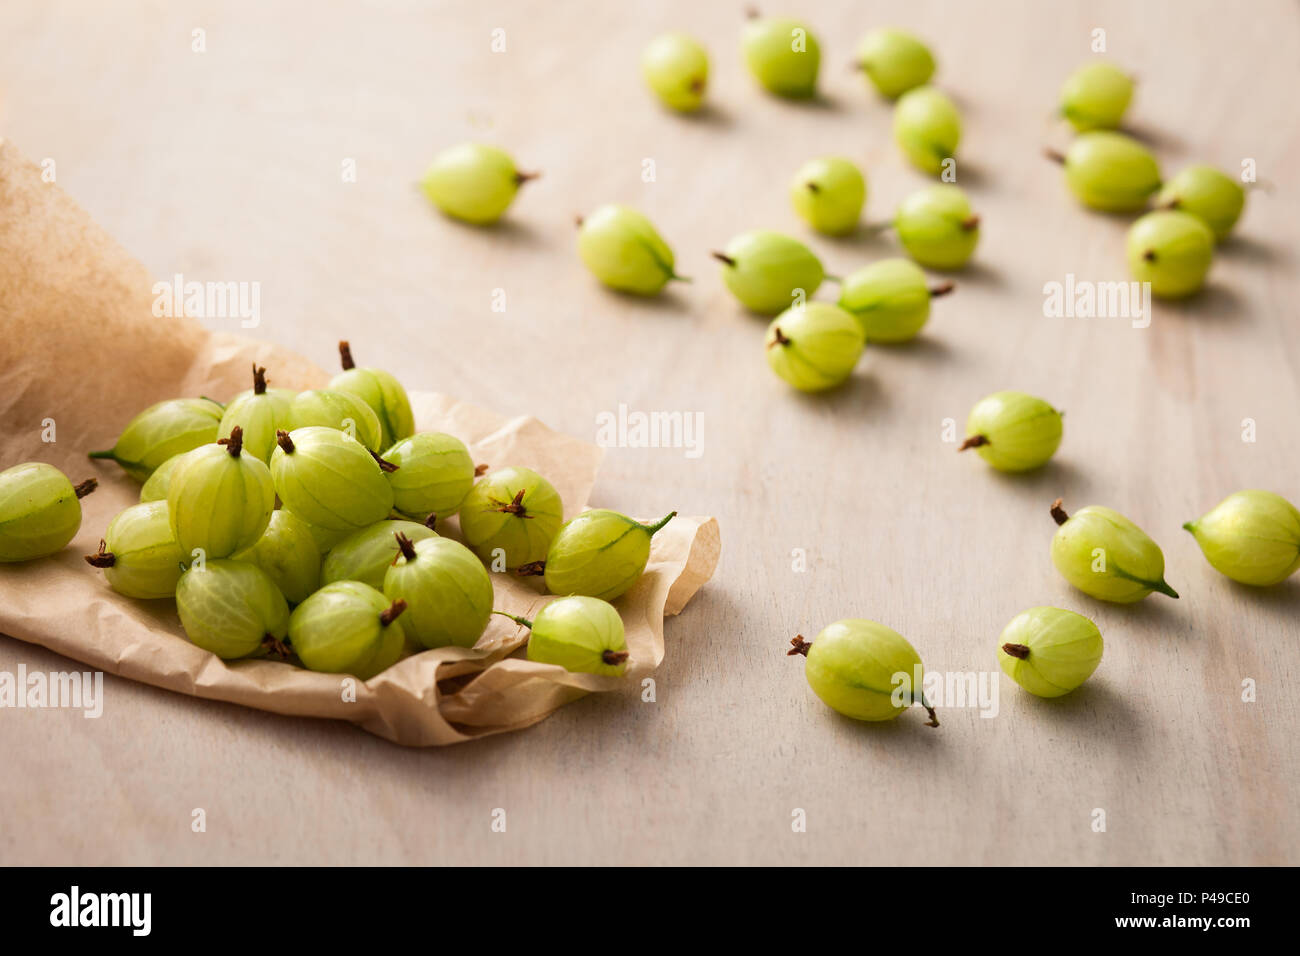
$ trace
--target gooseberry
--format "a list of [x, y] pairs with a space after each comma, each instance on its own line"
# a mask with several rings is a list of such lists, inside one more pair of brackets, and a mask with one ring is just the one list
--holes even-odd
[[398, 533], [415, 542], [438, 536], [432, 526], [411, 521], [391, 519], [379, 521], [365, 528], [350, 533], [329, 550], [322, 564], [321, 584], [344, 580], [356, 580], [382, 591], [385, 575], [400, 553], [394, 536]]
[[511, 205], [520, 186], [540, 174], [519, 172], [511, 155], [496, 147], [473, 143], [464, 143], [445, 150], [436, 156], [420, 182], [426, 196], [445, 214], [473, 224], [484, 225], [497, 221]]
[[1201, 287], [1212, 262], [1215, 240], [1210, 228], [1198, 217], [1179, 211], [1155, 211], [1142, 216], [1130, 228], [1127, 239], [1127, 256], [1132, 273], [1139, 282], [1150, 283], [1152, 293], [1163, 298], [1177, 298], [1191, 295]]
[[144, 599], [169, 598], [173, 596], [182, 570], [182, 561], [191, 559], [188, 554], [182, 554], [172, 529], [166, 500], [141, 503], [128, 507], [111, 520], [96, 554], [86, 556], [85, 560], [93, 567], [104, 570], [107, 582], [115, 591], [129, 597]]
[[647, 84], [663, 103], [672, 109], [683, 112], [693, 112], [702, 105], [707, 89], [709, 66], [707, 51], [694, 38], [680, 33], [669, 33], [657, 37], [645, 48], [641, 63], [643, 76]]
[[564, 525], [552, 542], [545, 561], [545, 580], [548, 590], [557, 595], [584, 595], [611, 601], [625, 593], [642, 575], [648, 562], [652, 536], [665, 526], [677, 513], [673, 512], [653, 524], [644, 524], [618, 512], [606, 509], [594, 509], [582, 513]]
[[89, 452], [90, 459], [112, 459], [137, 481], [144, 482], [158, 466], [173, 456], [216, 441], [223, 410], [221, 405], [207, 398], [167, 400], [151, 406], [138, 414], [130, 421], [111, 449]]
[[767, 18], [754, 16], [749, 19], [742, 30], [742, 50], [748, 68], [761, 85], [770, 92], [780, 96], [792, 98], [809, 98], [815, 94], [820, 61], [820, 49], [817, 39], [801, 21], [784, 18]]
[[674, 272], [674, 254], [649, 220], [635, 209], [615, 204], [606, 204], [581, 220], [577, 241], [579, 254], [585, 265], [603, 284], [618, 291], [647, 296], [655, 295], [671, 280], [688, 281]]
[[777, 375], [796, 388], [808, 392], [820, 391], [839, 385], [849, 378], [863, 350], [864, 340], [861, 325], [851, 314], [832, 304], [820, 302], [811, 302], [804, 305], [793, 307], [775, 318], [769, 327], [765, 342], [765, 351], [769, 365]]
[[850, 160], [839, 157], [828, 157], [812, 160], [804, 164], [796, 175], [790, 187], [792, 202], [796, 212], [817, 231], [833, 235], [840, 235], [852, 232], [857, 226], [867, 193], [866, 182], [862, 173]]
[[982, 399], [971, 409], [966, 426], [966, 437], [958, 450], [977, 449], [980, 456], [998, 471], [1021, 472], [1040, 467], [1050, 459], [1059, 446], [1062, 436], [1062, 414], [1044, 400], [1018, 391], [999, 391]]
[[1089, 619], [1074, 612], [1052, 607], [1035, 607], [1021, 613], [1010, 622], [999, 637], [998, 659], [1002, 670], [1025, 690], [1039, 697], [1051, 698], [1061, 696], [1083, 684], [1099, 665], [1103, 654], [1103, 639], [1097, 626]]
[[308, 525], [289, 511], [279, 509], [273, 512], [266, 530], [252, 546], [234, 554], [232, 560], [254, 564], [263, 570], [287, 600], [294, 604], [300, 603], [320, 585], [321, 558], [319, 549]]
[[1059, 572], [1074, 587], [1096, 598], [1117, 603], [1135, 603], [1154, 591], [1176, 599], [1179, 595], [1164, 581], [1164, 559], [1160, 548], [1139, 527], [1122, 515], [1106, 507], [1088, 505], [1071, 517], [1063, 510], [1061, 498], [1052, 504], [1051, 514], [1059, 526], [1051, 542], [1051, 557]]
[[1161, 187], [1154, 200], [1157, 208], [1175, 210], [1191, 214], [1202, 220], [1212, 231], [1217, 241], [1225, 239], [1239, 219], [1245, 203], [1245, 191], [1241, 184], [1216, 168], [1206, 165], [1194, 165], [1182, 170]]
[[384, 577], [383, 592], [392, 599], [402, 598], [409, 608], [403, 622], [406, 633], [426, 648], [450, 646], [473, 647], [485, 629], [493, 609], [494, 590], [489, 574], [477, 557], [466, 546], [448, 538], [434, 536], [415, 542], [398, 531], [394, 537], [400, 552], [396, 561], [389, 566]]
[[1063, 165], [1068, 187], [1084, 205], [1106, 212], [1128, 212], [1141, 209], [1162, 184], [1158, 164], [1149, 150], [1132, 137], [1110, 130], [1096, 130], [1077, 135], [1063, 155], [1050, 150], [1045, 155]]
[[379, 422], [381, 430], [380, 444], [375, 450], [391, 447], [395, 442], [410, 436], [415, 432], [414, 418], [407, 393], [395, 376], [379, 368], [356, 368], [348, 341], [339, 341], [338, 346], [342, 369], [330, 382], [330, 389], [349, 393], [361, 399], [371, 408]]
[[0, 562], [26, 561], [58, 552], [71, 542], [81, 525], [82, 513], [79, 499], [96, 490], [98, 480], [91, 478], [74, 486], [59, 469], [44, 463], [28, 462], [0, 471]]
[[1119, 126], [1132, 98], [1134, 83], [1132, 78], [1111, 63], [1101, 61], [1090, 63], [1078, 69], [1067, 78], [1061, 92], [1061, 113], [1077, 131], [1084, 132], [1097, 129], [1113, 129]]
[[268, 575], [257, 565], [227, 559], [216, 559], [193, 565], [181, 575], [176, 587], [176, 604], [183, 628], [191, 642], [223, 659], [236, 659], [270, 651], [282, 657], [288, 657], [283, 641], [287, 633], [290, 616], [286, 600]]
[[171, 457], [156, 468], [149, 476], [141, 487], [139, 498], [141, 502], [149, 501], [166, 500], [172, 474], [188, 452]]
[[513, 569], [544, 560], [552, 540], [563, 522], [561, 498], [550, 482], [536, 472], [526, 468], [511, 467], [488, 473], [468, 493], [460, 508], [460, 527], [466, 542], [481, 559], [496, 566], [499, 560], [503, 569]]
[[243, 429], [243, 451], [267, 464], [275, 447], [276, 430], [289, 429], [289, 407], [297, 393], [287, 389], [268, 389], [266, 369], [253, 363], [253, 388], [236, 396], [227, 404], [219, 426], [218, 437], [227, 439], [236, 424]]
[[1234, 581], [1253, 586], [1268, 586], [1280, 583], [1300, 568], [1300, 511], [1283, 497], [1267, 491], [1246, 490], [1231, 494], [1201, 518], [1183, 525], [1195, 538], [1212, 567]]
[[877, 261], [852, 273], [843, 280], [838, 305], [857, 319], [868, 343], [899, 343], [913, 338], [929, 320], [932, 299], [951, 293], [956, 286], [951, 282], [943, 282], [930, 286], [924, 272], [913, 262], [899, 257]]
[[910, 256], [921, 265], [940, 270], [954, 270], [963, 267], [974, 253], [980, 237], [980, 217], [975, 214], [965, 193], [957, 186], [950, 184], [937, 184], [912, 193], [899, 207], [893, 224], [899, 239]]
[[168, 492], [169, 515], [178, 544], [185, 555], [191, 555], [195, 549], [202, 549], [207, 558], [223, 558], [253, 545], [267, 528], [275, 503], [275, 491], [269, 470], [260, 460], [242, 454], [242, 428], [235, 426], [229, 438], [196, 450], [186, 456], [172, 476]]
[[355, 394], [335, 389], [305, 390], [294, 398], [288, 409], [289, 427], [280, 430], [290, 431], [311, 426], [328, 427], [346, 432], [368, 449], [377, 452], [383, 450], [383, 432], [378, 418], [368, 404]]
[[376, 589], [357, 581], [339, 581], [323, 586], [295, 608], [289, 619], [288, 634], [293, 649], [305, 667], [314, 671], [351, 674], [362, 680], [368, 680], [394, 664], [401, 657], [406, 640], [400, 617], [407, 607], [404, 601], [389, 599]]
[[624, 626], [618, 612], [608, 602], [589, 596], [567, 596], [553, 601], [542, 608], [533, 620], [496, 611], [530, 630], [527, 652], [528, 660], [560, 666], [571, 672], [582, 672], [621, 677], [626, 672], [628, 656]]
[[394, 508], [403, 514], [423, 518], [431, 514], [446, 518], [456, 513], [474, 481], [477, 469], [465, 445], [453, 436], [435, 432], [423, 432], [402, 440], [388, 449], [382, 457], [398, 468], [386, 474], [394, 496]]
[[893, 99], [929, 81], [935, 70], [935, 62], [929, 48], [913, 35], [896, 29], [877, 29], [866, 35], [858, 46], [857, 65], [867, 76], [881, 95]]
[[[384, 472], [394, 466], [377, 458], [360, 443], [345, 433], [329, 427], [311, 426], [277, 434], [278, 447], [271, 460], [270, 469], [275, 489], [284, 507], [309, 524], [326, 532], [348, 532], [365, 527], [386, 517], [393, 508], [393, 493]], [[317, 541], [328, 546], [329, 536]]]
[[894, 630], [870, 620], [846, 619], [829, 625], [810, 643], [799, 636], [792, 639], [789, 654], [806, 656], [805, 674], [810, 686], [821, 700], [841, 714], [861, 721], [881, 721], [895, 718], [914, 703], [919, 703], [930, 716], [927, 726], [938, 727], [937, 715], [921, 690], [924, 674], [922, 661], [910, 643]]
[[949, 97], [935, 87], [921, 86], [908, 91], [899, 98], [894, 110], [893, 131], [896, 142], [910, 162], [920, 170], [933, 175], [941, 172], [946, 162], [954, 156], [961, 137], [961, 121], [959, 112]]
[[803, 243], [781, 234], [766, 230], [754, 230], [737, 236], [730, 241], [723, 252], [714, 252], [712, 256], [722, 263], [722, 276], [729, 290], [747, 308], [760, 314], [775, 314], [811, 297], [826, 277], [821, 262]]

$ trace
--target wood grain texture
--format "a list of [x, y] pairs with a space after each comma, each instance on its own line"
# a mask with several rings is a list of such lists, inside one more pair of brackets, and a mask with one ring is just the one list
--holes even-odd
[[[593, 502], [649, 515], [673, 508], [719, 517], [725, 547], [718, 577], [668, 630], [655, 704], [629, 693], [581, 700], [529, 731], [439, 751], [402, 750], [343, 725], [279, 718], [108, 678], [102, 719], [61, 711], [0, 711], [7, 772], [0, 776], [0, 858], [12, 863], [914, 863], [1247, 864], [1300, 862], [1300, 753], [1292, 733], [1300, 714], [1300, 579], [1264, 593], [1234, 586], [1211, 570], [1180, 525], [1240, 487], [1264, 487], [1300, 500], [1300, 340], [1296, 269], [1300, 16], [1292, 3], [784, 3], [822, 35], [824, 100], [795, 105], [761, 95], [739, 63], [740, 4], [588, 2], [538, 4], [48, 3], [0, 11], [4, 134], [32, 157], [55, 159], [60, 182], [157, 275], [262, 282], [264, 335], [329, 366], [337, 338], [407, 382], [594, 439], [597, 414], [619, 408], [702, 413], [704, 450], [611, 448]], [[737, 231], [762, 225], [807, 236], [789, 206], [785, 185], [805, 158], [840, 152], [866, 165], [874, 221], [925, 180], [905, 166], [890, 139], [890, 110], [846, 67], [861, 32], [893, 21], [929, 38], [967, 122], [958, 175], [985, 221], [978, 257], [914, 345], [870, 350], [851, 386], [819, 399], [794, 395], [764, 367], [761, 321], [740, 312], [707, 256]], [[1149, 329], [1114, 319], [1044, 319], [1043, 284], [1065, 278], [1124, 279], [1124, 219], [1082, 211], [1039, 149], [1067, 138], [1049, 119], [1062, 78], [1086, 57], [1091, 29], [1106, 28], [1112, 57], [1141, 76], [1132, 119], [1169, 172], [1197, 160], [1233, 169], [1250, 156], [1274, 190], [1252, 194], [1237, 237], [1221, 248], [1206, 291], [1185, 305], [1157, 305]], [[1088, 686], [1057, 702], [1029, 698], [1001, 677], [998, 717], [948, 707], [936, 732], [911, 713], [887, 726], [858, 725], [825, 710], [782, 647], [840, 617], [868, 616], [907, 634], [934, 671], [996, 673], [995, 638], [1011, 616], [1042, 603], [1092, 615], [1106, 636], [1106, 658]], [[1107, 607], [1072, 591], [1051, 568], [1049, 502], [1121, 509], [1160, 541], [1180, 600]], [[605, 294], [576, 261], [572, 217], [608, 200], [636, 204], [661, 226], [692, 282], [651, 303]], [[1000, 387], [1042, 394], [1067, 411], [1065, 444], [1053, 465], [1025, 478], [999, 476], [942, 440], [943, 423]], [[497, 229], [462, 228], [430, 211], [412, 185], [437, 148], [469, 137], [502, 143], [542, 175]], [[664, 28], [696, 33], [713, 55], [713, 108], [696, 119], [667, 115], [643, 90], [635, 63], [643, 44]], [[807, 239], [837, 275], [895, 251], [887, 238]], [[61, 669], [58, 656], [4, 638], [0, 669]], [[207, 833], [190, 832], [194, 807], [207, 810]], [[1243, 679], [1258, 681], [1258, 702], [1241, 702]], [[507, 833], [490, 831], [493, 809], [507, 810]], [[190, 52], [194, 28], [206, 29], [207, 53]], [[791, 832], [793, 809], [807, 811], [807, 833]], [[358, 182], [340, 181], [344, 159], [356, 159]], [[1107, 832], [1092, 832], [1093, 808], [1107, 811]], [[806, 549], [808, 571], [792, 571], [793, 549]], [[507, 312], [491, 311], [493, 290], [505, 289]], [[1244, 418], [1256, 421], [1258, 441], [1242, 442]], [[489, 50], [498, 26], [508, 49]]]

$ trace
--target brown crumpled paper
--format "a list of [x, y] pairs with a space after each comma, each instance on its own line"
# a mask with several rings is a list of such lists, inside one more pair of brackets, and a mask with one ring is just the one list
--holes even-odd
[[[82, 531], [64, 552], [36, 562], [0, 566], [0, 631], [112, 673], [182, 692], [286, 714], [344, 719], [404, 746], [441, 745], [526, 727], [587, 692], [616, 690], [658, 665], [665, 655], [663, 617], [677, 614], [714, 572], [721, 543], [713, 518], [679, 516], [655, 536], [647, 573], [617, 604], [626, 626], [630, 658], [629, 678], [579, 674], [509, 656], [523, 645], [527, 631], [497, 616], [475, 649], [446, 648], [414, 654], [366, 683], [271, 661], [224, 662], [186, 641], [172, 601], [140, 602], [115, 594], [81, 556], [93, 552], [111, 516], [137, 499], [139, 486], [111, 463], [87, 461], [87, 449], [109, 447], [134, 413], [159, 399], [202, 394], [223, 400], [248, 387], [251, 363], [266, 365], [276, 387], [322, 387], [330, 376], [299, 356], [275, 345], [208, 331], [194, 320], [153, 316], [154, 279], [10, 143], [0, 142], [0, 469], [27, 460], [47, 461], [77, 480], [98, 476], [100, 490], [83, 500]], [[411, 396], [418, 429], [448, 431], [466, 442], [479, 463], [533, 467], [555, 483], [570, 517], [585, 508], [601, 455], [599, 448], [551, 430], [533, 418], [508, 420], [441, 395], [413, 391]], [[549, 599], [538, 580], [493, 574], [497, 607], [530, 617]], [[453, 521], [440, 532], [458, 534]]]

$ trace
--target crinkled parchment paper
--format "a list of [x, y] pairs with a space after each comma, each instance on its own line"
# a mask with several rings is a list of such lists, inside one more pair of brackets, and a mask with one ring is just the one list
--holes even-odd
[[[621, 689], [660, 663], [665, 653], [663, 618], [678, 613], [714, 571], [720, 548], [716, 520], [679, 516], [655, 537], [647, 573], [617, 604], [627, 629], [631, 666], [626, 679], [580, 674], [510, 656], [526, 641], [526, 630], [497, 616], [475, 649], [447, 648], [414, 654], [366, 683], [271, 661], [224, 662], [186, 641], [172, 601], [140, 602], [115, 594], [81, 556], [93, 552], [111, 517], [138, 498], [138, 486], [111, 463], [86, 460], [87, 449], [109, 447], [134, 413], [159, 399], [204, 394], [223, 401], [248, 386], [250, 363], [265, 364], [276, 387], [322, 387], [329, 375], [299, 356], [278, 346], [208, 331], [193, 320], [152, 315], [154, 279], [12, 145], [0, 140], [0, 468], [32, 459], [54, 463], [76, 481], [96, 475], [101, 488], [83, 500], [84, 521], [76, 540], [59, 555], [26, 564], [0, 565], [0, 631], [105, 671], [181, 692], [286, 714], [343, 719], [402, 745], [443, 745], [528, 726], [586, 692]], [[417, 427], [454, 433], [469, 445], [477, 463], [533, 467], [554, 482], [571, 517], [585, 507], [602, 453], [595, 446], [552, 431], [533, 418], [508, 420], [441, 395], [411, 391]], [[539, 581], [494, 573], [497, 607], [530, 617], [548, 600]], [[439, 531], [456, 536], [453, 521]]]

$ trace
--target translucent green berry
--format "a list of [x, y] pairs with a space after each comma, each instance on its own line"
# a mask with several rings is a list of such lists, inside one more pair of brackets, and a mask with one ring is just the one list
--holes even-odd
[[1284, 580], [1300, 569], [1300, 511], [1283, 497], [1267, 491], [1247, 490], [1232, 494], [1201, 518], [1183, 525], [1195, 538], [1212, 567], [1234, 581], [1253, 586], [1271, 586]]
[[746, 22], [742, 32], [742, 50], [748, 68], [761, 85], [770, 92], [780, 96], [792, 98], [809, 98], [815, 94], [820, 60], [820, 49], [817, 39], [803, 23], [794, 19], [755, 17]]
[[917, 652], [905, 638], [886, 626], [864, 619], [847, 619], [833, 623], [821, 631], [810, 645], [800, 635], [791, 641], [793, 648], [788, 654], [806, 656], [805, 674], [810, 686], [821, 700], [841, 714], [861, 721], [881, 721], [895, 718], [914, 703], [920, 704], [929, 714], [928, 726], [939, 727], [934, 708], [927, 702], [921, 689], [924, 678], [923, 664]]
[[1164, 581], [1164, 559], [1160, 548], [1135, 524], [1119, 513], [1101, 506], [1087, 506], [1070, 517], [1063, 509], [1061, 499], [1056, 499], [1050, 512], [1059, 526], [1051, 542], [1051, 557], [1058, 570], [1072, 586], [1095, 598], [1118, 603], [1135, 603], [1154, 591], [1176, 599], [1179, 595]]
[[[377, 458], [360, 443], [342, 431], [330, 427], [310, 426], [287, 433], [281, 431], [277, 437], [278, 447], [272, 456], [270, 468], [275, 490], [284, 507], [315, 528], [339, 538], [386, 518], [393, 508], [393, 493], [384, 472], [394, 466]], [[324, 551], [332, 545], [329, 534], [317, 537]]]
[[791, 199], [796, 212], [817, 231], [832, 235], [842, 235], [856, 230], [867, 193], [866, 181], [860, 170], [848, 159], [837, 157], [827, 157], [808, 161], [797, 173], [791, 185]]
[[380, 425], [381, 435], [377, 450], [390, 447], [395, 442], [410, 436], [415, 432], [414, 418], [407, 393], [398, 380], [390, 373], [379, 368], [356, 368], [348, 341], [339, 341], [338, 346], [343, 371], [330, 380], [330, 389], [349, 393], [361, 399], [374, 413]]
[[589, 596], [570, 596], [560, 598], [546, 605], [532, 621], [522, 617], [504, 614], [517, 623], [530, 628], [527, 655], [529, 660], [560, 666], [570, 671], [621, 677], [626, 671], [628, 656], [624, 626], [617, 611], [605, 601]]
[[364, 400], [352, 393], [333, 389], [306, 390], [296, 395], [288, 409], [289, 426], [287, 431], [314, 426], [326, 427], [339, 430], [354, 438], [368, 449], [378, 452], [384, 448], [382, 425], [373, 410]]
[[1009, 472], [1021, 472], [1040, 467], [1048, 462], [1058, 448], [1062, 437], [1062, 414], [1042, 399], [1018, 391], [999, 391], [982, 399], [971, 409], [966, 426], [966, 437], [958, 451], [976, 448], [980, 456], [997, 470]]
[[558, 492], [543, 476], [529, 469], [512, 467], [490, 472], [474, 485], [463, 502], [459, 513], [461, 529], [466, 542], [494, 570], [514, 569], [544, 560], [553, 538], [563, 523], [563, 506]]
[[913, 35], [896, 29], [877, 29], [866, 35], [858, 45], [857, 64], [882, 96], [893, 99], [916, 87], [928, 83], [935, 70], [935, 61], [928, 47]]
[[1082, 685], [1096, 669], [1103, 655], [1103, 641], [1100, 631], [1092, 621], [1074, 612], [1052, 607], [1035, 607], [1019, 614], [1007, 625], [998, 640], [998, 660], [1003, 671], [1029, 693], [1046, 698], [1059, 697]]
[[290, 616], [286, 600], [269, 576], [258, 565], [221, 558], [196, 564], [182, 574], [176, 588], [177, 609], [185, 632], [192, 643], [224, 659], [238, 659], [272, 650], [287, 657], [282, 641], [287, 635]]
[[928, 321], [932, 299], [952, 292], [955, 287], [951, 281], [930, 285], [924, 272], [911, 260], [893, 258], [882, 260], [851, 273], [842, 282], [838, 305], [857, 319], [869, 343], [899, 343], [915, 337]]
[[1245, 204], [1245, 190], [1240, 183], [1216, 168], [1206, 165], [1195, 165], [1182, 170], [1162, 186], [1154, 200], [1157, 208], [1175, 210], [1191, 214], [1202, 220], [1211, 230], [1218, 241], [1226, 239], [1238, 220]]
[[769, 327], [765, 342], [765, 351], [769, 364], [779, 377], [801, 391], [816, 392], [840, 385], [850, 377], [862, 353], [864, 341], [861, 325], [852, 315], [837, 306], [820, 302], [811, 302], [788, 310], [775, 318]]
[[166, 500], [136, 504], [122, 511], [110, 522], [98, 552], [84, 559], [93, 567], [104, 570], [107, 582], [115, 591], [129, 597], [143, 599], [172, 598], [182, 570], [182, 562], [191, 560], [190, 556], [181, 552], [171, 526]]
[[1152, 294], [1164, 298], [1180, 298], [1193, 294], [1201, 288], [1212, 262], [1215, 242], [1213, 234], [1202, 220], [1187, 213], [1176, 211], [1156, 211], [1142, 216], [1130, 228], [1127, 239], [1127, 256], [1132, 274], [1137, 281], [1150, 283]]
[[141, 487], [139, 498], [141, 502], [165, 500], [170, 486], [171, 475], [188, 452], [173, 456], [157, 467], [150, 475]]
[[368, 680], [396, 663], [404, 649], [406, 637], [400, 618], [406, 608], [404, 600], [392, 600], [368, 585], [354, 581], [342, 581], [326, 585], [309, 597], [294, 610], [289, 619], [289, 639], [293, 649], [305, 667], [314, 671], [351, 674], [362, 680]]
[[709, 66], [708, 55], [703, 46], [692, 37], [678, 33], [669, 33], [657, 37], [645, 48], [641, 63], [643, 76], [647, 84], [667, 107], [682, 112], [691, 112], [699, 109], [704, 100], [708, 84]]
[[1063, 164], [1067, 185], [1079, 201], [1092, 208], [1109, 212], [1130, 212], [1142, 209], [1162, 184], [1158, 165], [1150, 150], [1131, 137], [1113, 131], [1099, 130], [1080, 134], [1072, 142], [1063, 156], [1050, 151], [1047, 156]]
[[289, 428], [289, 408], [297, 393], [291, 390], [268, 388], [265, 368], [253, 364], [253, 389], [239, 394], [226, 405], [218, 431], [218, 438], [229, 438], [234, 426], [242, 428], [244, 452], [267, 464], [276, 445], [276, 431]]
[[261, 568], [290, 603], [300, 603], [320, 586], [321, 557], [319, 549], [308, 525], [290, 512], [280, 509], [273, 512], [266, 530], [252, 546], [234, 554], [231, 560], [254, 564]]
[[1105, 62], [1092, 62], [1078, 69], [1068, 77], [1061, 91], [1061, 113], [1081, 133], [1097, 129], [1113, 129], [1119, 126], [1132, 98], [1134, 86], [1133, 78], [1112, 64]]
[[186, 556], [200, 549], [208, 559], [223, 558], [252, 546], [265, 531], [275, 505], [275, 491], [269, 469], [258, 459], [242, 454], [242, 429], [235, 425], [231, 437], [188, 453], [171, 478], [167, 499], [172, 526], [178, 545]]
[[671, 249], [644, 215], [626, 206], [607, 204], [581, 220], [578, 235], [578, 251], [583, 262], [598, 280], [610, 288], [627, 293], [650, 296], [656, 294], [672, 279], [682, 280], [674, 271], [674, 256]]
[[509, 154], [496, 147], [472, 143], [464, 143], [448, 149], [437, 155], [421, 179], [421, 186], [428, 199], [447, 215], [477, 225], [489, 224], [498, 220], [511, 205], [520, 186], [539, 174], [520, 172]]
[[123, 431], [112, 449], [90, 452], [91, 459], [112, 459], [137, 481], [144, 482], [158, 466], [173, 456], [216, 441], [223, 412], [222, 406], [209, 399], [170, 399], [151, 406], [133, 418]]
[[946, 161], [953, 158], [961, 137], [961, 121], [959, 112], [948, 96], [933, 86], [923, 86], [912, 89], [899, 98], [895, 107], [893, 124], [894, 138], [912, 165], [934, 176], [943, 171]]
[[793, 238], [767, 230], [754, 230], [737, 236], [730, 241], [723, 252], [714, 252], [712, 256], [722, 263], [722, 276], [729, 290], [746, 308], [761, 314], [775, 314], [811, 298], [823, 281], [825, 274], [821, 263], [808, 247]]
[[394, 537], [400, 553], [385, 575], [383, 591], [390, 599], [403, 599], [409, 608], [402, 624], [409, 636], [426, 648], [450, 646], [473, 647], [485, 629], [493, 609], [494, 590], [489, 574], [477, 557], [465, 546], [448, 538], [431, 537], [415, 542], [398, 532]]
[[31, 462], [17, 465], [0, 472], [0, 562], [24, 561], [56, 553], [70, 543], [80, 528], [82, 517], [80, 499], [95, 490], [98, 482], [92, 478], [74, 486], [60, 470], [49, 464]]
[[360, 581], [382, 591], [385, 575], [400, 554], [395, 535], [401, 532], [407, 539], [417, 542], [438, 536], [436, 531], [428, 525], [404, 520], [383, 520], [356, 531], [345, 537], [329, 550], [322, 564], [321, 583], [326, 584], [346, 580]]
[[401, 514], [425, 520], [430, 514], [446, 519], [456, 513], [473, 484], [476, 474], [476, 467], [465, 444], [453, 436], [435, 432], [421, 432], [399, 442], [383, 453], [383, 459], [398, 467], [387, 475], [394, 497], [394, 506]]
[[579, 515], [564, 525], [552, 541], [545, 563], [545, 580], [548, 590], [557, 595], [585, 595], [611, 601], [625, 593], [642, 575], [648, 562], [652, 536], [675, 516], [675, 512], [652, 524], [644, 524], [618, 512], [605, 509], [593, 509]]
[[922, 266], [942, 270], [953, 270], [962, 268], [974, 253], [980, 234], [980, 217], [975, 214], [965, 193], [956, 185], [941, 184], [928, 187], [912, 194], [900, 205], [893, 224], [900, 241], [910, 256]]

